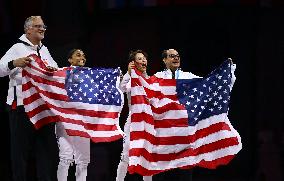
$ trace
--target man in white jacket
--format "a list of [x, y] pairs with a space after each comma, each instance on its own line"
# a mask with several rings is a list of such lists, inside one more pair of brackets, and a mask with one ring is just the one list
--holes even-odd
[[[166, 79], [184, 79], [203, 78], [194, 74], [190, 72], [185, 72], [180, 69], [180, 65], [181, 61], [179, 53], [174, 49], [167, 49], [169, 50], [164, 50], [162, 54], [163, 61], [165, 64], [166, 68], [164, 71], [158, 72], [155, 75], [156, 77]], [[169, 181], [173, 180], [178, 181], [192, 181], [192, 170], [173, 169], [156, 175], [153, 178], [154, 181]], [[232, 87], [234, 83], [236, 78], [234, 74], [234, 73], [236, 66], [234, 63], [232, 66], [232, 81], [231, 85]]]
[[11, 149], [11, 160], [13, 180], [18, 181], [23, 181], [30, 180], [28, 173], [33, 173], [26, 168], [31, 168], [29, 165], [32, 156], [35, 156], [36, 162], [36, 171], [38, 180], [43, 181], [52, 181], [56, 180], [56, 171], [58, 160], [58, 149], [56, 140], [54, 123], [50, 123], [37, 130], [36, 130], [26, 114], [23, 106], [22, 85], [22, 70], [31, 60], [28, 56], [32, 54], [36, 54], [41, 57], [41, 58], [51, 71], [56, 70], [57, 64], [51, 56], [47, 48], [43, 45], [41, 41], [44, 37], [46, 28], [42, 19], [40, 16], [32, 16], [27, 18], [24, 24], [24, 29], [25, 33], [18, 40], [18, 42], [13, 45], [0, 60], [0, 77], [9, 76], [9, 87], [7, 99], [7, 107], [9, 114]]

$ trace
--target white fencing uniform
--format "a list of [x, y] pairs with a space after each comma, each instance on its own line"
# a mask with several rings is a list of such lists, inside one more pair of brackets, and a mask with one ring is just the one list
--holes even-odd
[[76, 165], [76, 181], [85, 181], [87, 176], [87, 167], [90, 161], [90, 139], [77, 136], [70, 136], [66, 133], [65, 129], [62, 124], [63, 123], [58, 122], [56, 125], [56, 134], [58, 139], [59, 151], [59, 157], [60, 159], [57, 172], [57, 177], [58, 181], [67, 181], [69, 165], [70, 166], [74, 161]]
[[91, 139], [78, 136], [70, 136], [67, 134], [65, 129], [61, 122], [57, 122], [56, 125], [56, 133], [58, 141], [59, 149], [59, 163], [57, 173], [57, 177], [58, 181], [67, 181], [68, 173], [69, 166], [73, 164], [75, 162], [76, 166], [76, 170], [75, 174], [76, 178], [76, 181], [86, 181], [88, 164], [90, 163], [90, 140]]
[[[129, 74], [127, 72], [123, 77], [123, 78], [120, 84], [120, 88], [122, 91], [127, 93], [128, 105], [129, 109], [129, 113], [128, 117], [124, 126], [124, 132], [125, 134], [123, 140], [123, 150], [121, 154], [121, 159], [117, 169], [117, 174], [116, 181], [123, 181], [127, 173], [127, 170], [129, 162], [129, 156], [130, 136], [130, 128], [131, 114], [130, 109], [131, 103], [130, 99], [131, 97], [130, 93], [131, 85], [131, 78]], [[146, 181], [152, 181], [152, 176], [143, 176], [143, 180]]]

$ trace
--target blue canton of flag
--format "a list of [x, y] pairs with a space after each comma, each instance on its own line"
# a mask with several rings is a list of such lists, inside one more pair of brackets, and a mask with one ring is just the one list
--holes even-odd
[[167, 79], [163, 78], [164, 72], [148, 79], [144, 77], [137, 70], [131, 71], [131, 112], [129, 158], [129, 165], [128, 169], [129, 173], [137, 173], [146, 176], [152, 175], [172, 169], [179, 168], [185, 169], [195, 167], [201, 167], [214, 169], [221, 165], [227, 165], [242, 148], [241, 138], [238, 132], [234, 129], [229, 120], [228, 114], [230, 94], [235, 78], [234, 73], [235, 67], [229, 59], [216, 69], [206, 77], [192, 80], [189, 73], [184, 73], [189, 80], [173, 79]]
[[113, 105], [120, 106], [122, 103], [121, 94], [117, 86], [117, 80], [121, 71], [117, 67], [117, 69], [108, 68], [110, 69], [98, 68], [75, 67], [75, 68], [67, 71], [66, 76], [65, 88], [70, 101], [75, 102], [81, 102], [94, 104]]
[[200, 79], [192, 79], [188, 80], [182, 79], [177, 80], [177, 95], [180, 102], [185, 106], [188, 113], [188, 122], [190, 126], [196, 125], [199, 121], [218, 114], [225, 113], [228, 111], [228, 103], [230, 98], [230, 94], [231, 88], [230, 89], [231, 81], [231, 63], [227, 59], [220, 67], [216, 69], [207, 76], [200, 81]]

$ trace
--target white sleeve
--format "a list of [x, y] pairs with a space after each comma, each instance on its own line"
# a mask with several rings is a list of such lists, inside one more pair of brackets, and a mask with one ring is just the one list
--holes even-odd
[[127, 72], [123, 77], [123, 78], [120, 83], [119, 87], [122, 92], [130, 92], [131, 86], [131, 78], [129, 74]]
[[186, 72], [180, 71], [180, 74], [178, 78], [181, 79], [190, 79], [199, 78], [203, 78], [201, 77], [196, 75], [190, 72]]
[[232, 64], [231, 69], [231, 74], [232, 76], [230, 88], [232, 89], [233, 86], [235, 82], [236, 78], [235, 74], [234, 73], [236, 69], [236, 64]]
[[19, 56], [16, 50], [16, 45], [15, 45], [11, 47], [1, 59], [0, 62], [0, 77], [3, 77], [11, 74], [17, 69], [10, 70], [8, 67], [8, 63], [18, 58], [19, 58]]
[[165, 73], [162, 72], [158, 72], [153, 75], [156, 76], [158, 78], [163, 78], [163, 74]]

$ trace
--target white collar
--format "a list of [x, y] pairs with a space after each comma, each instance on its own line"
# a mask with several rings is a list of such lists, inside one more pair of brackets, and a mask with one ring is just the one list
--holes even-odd
[[[172, 74], [172, 71], [169, 69], [166, 69], [163, 71], [169, 74]], [[181, 71], [181, 68], [179, 68], [174, 72]]]
[[34, 47], [40, 46], [41, 48], [43, 46], [41, 42], [40, 43], [39, 45], [35, 45], [30, 42], [26, 36], [26, 34], [23, 34], [19, 39], [27, 43], [31, 46]]

